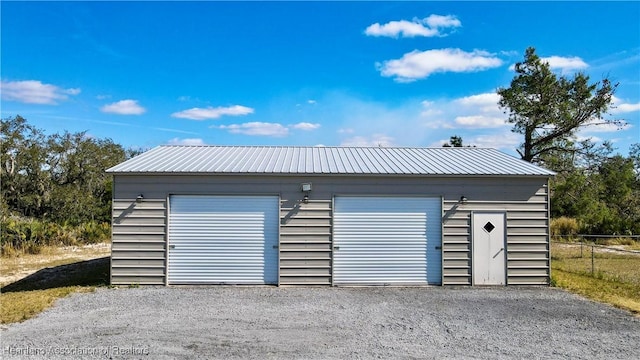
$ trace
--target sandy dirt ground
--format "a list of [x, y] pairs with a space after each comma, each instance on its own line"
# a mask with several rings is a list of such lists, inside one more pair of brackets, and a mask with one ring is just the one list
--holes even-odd
[[14, 282], [32, 274], [41, 269], [49, 267], [63, 265], [86, 260], [109, 256], [111, 247], [111, 243], [100, 243], [91, 245], [77, 246], [73, 246], [45, 249], [42, 254], [32, 255], [30, 254], [17, 257], [0, 259], [0, 284], [5, 285]]

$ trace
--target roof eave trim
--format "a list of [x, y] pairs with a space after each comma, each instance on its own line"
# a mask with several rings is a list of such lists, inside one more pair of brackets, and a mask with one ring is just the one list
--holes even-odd
[[139, 176], [273, 176], [277, 177], [294, 176], [325, 177], [334, 177], [338, 176], [353, 177], [439, 177], [491, 177], [495, 178], [514, 177], [531, 177], [550, 178], [555, 176], [555, 173], [551, 174], [408, 174], [388, 173], [384, 174], [380, 173], [274, 173], [250, 173], [194, 172], [129, 172], [107, 171], [107, 173], [114, 175]]

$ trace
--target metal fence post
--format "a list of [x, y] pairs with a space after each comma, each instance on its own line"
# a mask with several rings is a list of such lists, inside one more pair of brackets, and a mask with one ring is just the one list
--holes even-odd
[[592, 277], [594, 274], [594, 245], [592, 245], [591, 248], [591, 269]]

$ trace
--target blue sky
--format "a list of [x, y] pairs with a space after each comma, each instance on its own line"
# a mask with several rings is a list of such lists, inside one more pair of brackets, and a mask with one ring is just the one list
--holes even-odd
[[505, 123], [506, 117], [497, 106], [496, 88], [508, 85], [514, 74], [510, 66], [523, 59], [524, 50], [531, 45], [560, 74], [587, 73], [594, 82], [606, 76], [619, 83], [610, 117], [627, 120], [624, 128], [592, 127], [580, 132], [577, 137], [612, 141], [619, 152], [626, 155], [630, 144], [640, 141], [640, 3], [636, 2], [271, 2], [42, 2], [1, 2], [1, 41], [2, 118], [19, 114], [46, 132], [87, 131], [90, 136], [111, 138], [124, 146], [148, 148], [164, 144], [381, 146], [440, 146], [453, 135], [461, 135], [467, 144], [497, 148], [513, 155], [522, 138]]

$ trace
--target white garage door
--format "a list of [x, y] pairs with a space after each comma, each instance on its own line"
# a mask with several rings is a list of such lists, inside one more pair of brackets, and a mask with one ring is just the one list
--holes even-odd
[[278, 221], [279, 199], [275, 196], [203, 196], [178, 195], [170, 197], [170, 207], [168, 237], [168, 284], [276, 284], [278, 273]]
[[441, 198], [407, 197], [341, 197], [335, 197], [334, 222], [333, 281], [335, 285], [348, 284], [441, 284]]

